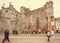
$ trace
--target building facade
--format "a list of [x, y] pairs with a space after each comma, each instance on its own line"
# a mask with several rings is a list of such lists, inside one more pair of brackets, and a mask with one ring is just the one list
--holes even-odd
[[60, 17], [59, 17], [55, 19], [56, 30], [60, 30]]
[[[12, 4], [9, 5], [9, 7], [6, 8], [5, 9], [3, 5], [1, 11], [0, 11], [0, 24], [2, 25], [0, 26], [0, 31], [4, 30], [4, 29], [9, 29], [11, 33], [13, 30], [17, 30], [20, 33], [21, 32], [24, 31], [24, 32], [27, 31], [27, 32], [35, 31], [39, 29], [43, 30], [44, 31], [52, 30], [52, 24], [51, 25], [52, 17], [54, 17], [54, 14], [53, 13], [55, 11], [53, 10], [54, 8], [53, 8], [53, 2], [52, 1], [46, 2], [46, 4], [43, 7], [30, 11], [30, 9], [22, 6], [20, 9], [21, 12], [19, 12], [14, 7]], [[53, 18], [54, 19], [54, 18]], [[54, 20], [53, 20], [54, 21]]]

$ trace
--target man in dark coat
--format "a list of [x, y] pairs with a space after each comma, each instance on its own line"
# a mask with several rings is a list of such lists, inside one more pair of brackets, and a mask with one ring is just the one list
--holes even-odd
[[5, 43], [3, 42], [7, 40], [9, 42], [10, 41], [9, 38], [9, 30], [7, 28], [6, 31], [4, 33], [4, 38], [2, 42], [3, 43]]

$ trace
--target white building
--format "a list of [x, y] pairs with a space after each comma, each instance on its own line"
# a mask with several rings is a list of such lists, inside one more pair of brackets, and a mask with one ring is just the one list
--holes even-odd
[[59, 30], [60, 30], [60, 17], [59, 17], [58, 18], [57, 17], [55, 21], [56, 29]]

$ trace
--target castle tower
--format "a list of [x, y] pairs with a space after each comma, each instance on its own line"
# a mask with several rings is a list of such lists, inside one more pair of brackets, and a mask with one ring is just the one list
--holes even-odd
[[26, 9], [26, 8], [22, 6], [20, 9], [20, 12], [23, 14], [25, 14], [27, 10]]
[[2, 8], [3, 11], [5, 3], [4, 2], [1, 8]]
[[49, 0], [45, 5], [45, 7], [44, 5], [46, 13], [47, 23], [47, 28], [48, 30], [52, 30], [52, 23], [51, 25], [52, 20], [51, 22], [52, 17], [54, 17], [53, 10], [54, 12], [53, 8], [54, 10], [53, 5], [53, 1]]
[[13, 4], [12, 6], [11, 2], [9, 2], [9, 7], [12, 11], [13, 8]]

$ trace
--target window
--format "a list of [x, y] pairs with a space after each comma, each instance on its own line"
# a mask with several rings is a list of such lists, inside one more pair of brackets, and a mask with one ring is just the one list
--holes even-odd
[[9, 10], [4, 11], [7, 13], [8, 11]]

